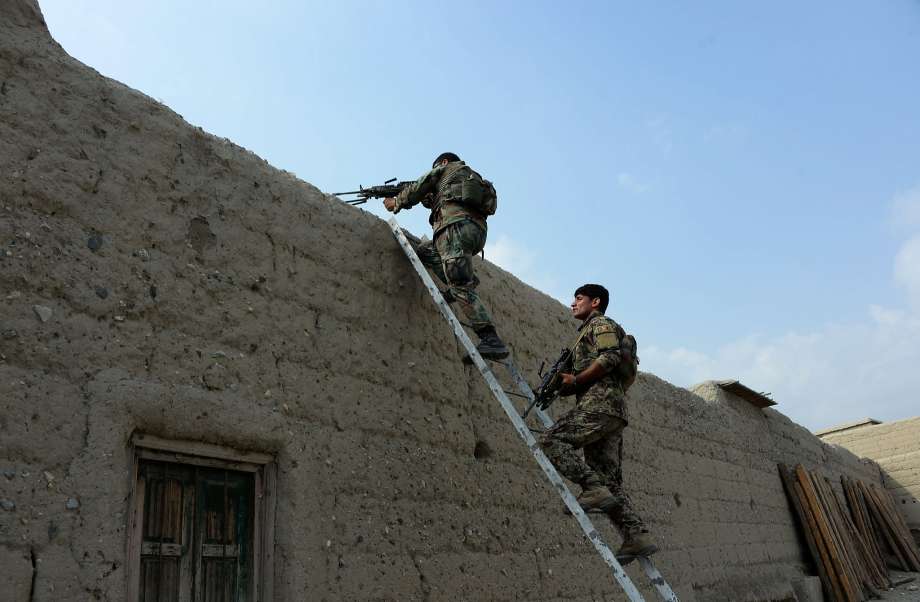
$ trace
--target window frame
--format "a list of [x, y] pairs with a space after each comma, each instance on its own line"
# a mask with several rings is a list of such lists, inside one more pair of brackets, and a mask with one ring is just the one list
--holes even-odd
[[253, 507], [253, 560], [250, 599], [256, 602], [268, 602], [274, 599], [273, 592], [274, 533], [277, 495], [277, 464], [273, 455], [260, 452], [245, 452], [218, 445], [194, 441], [166, 439], [142, 433], [133, 433], [129, 444], [132, 463], [126, 555], [126, 600], [134, 602], [139, 598], [141, 556], [143, 535], [144, 489], [140, 484], [140, 462], [145, 460], [222, 469], [252, 473], [254, 486]]

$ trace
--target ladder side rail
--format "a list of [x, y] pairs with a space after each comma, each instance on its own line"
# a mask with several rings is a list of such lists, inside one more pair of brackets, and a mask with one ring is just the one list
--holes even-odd
[[[534, 398], [534, 392], [513, 361], [510, 358], [502, 363], [505, 367], [519, 391], [527, 397], [532, 402]], [[539, 407], [535, 406], [533, 411], [535, 412], [543, 425], [547, 429], [553, 426], [554, 422], [550, 416], [543, 410]]]
[[[651, 559], [647, 557], [641, 557], [637, 559], [652, 585], [656, 590], [660, 598], [665, 602], [679, 602], [678, 597], [664, 578]], [[510, 358], [499, 363], [505, 366], [513, 381], [521, 392], [532, 401], [534, 397], [534, 393], [514, 362]], [[535, 406], [534, 410], [546, 428], [552, 427], [553, 422], [546, 412]]]
[[653, 563], [651, 559], [647, 557], [638, 557], [637, 560], [661, 599], [666, 602], [679, 602], [678, 597]]
[[452, 328], [455, 335], [467, 352], [501, 406], [539, 465], [577, 521], [590, 542], [611, 570], [615, 578], [630, 600], [634, 602], [644, 602], [644, 599], [591, 522], [552, 464], [546, 456], [511, 402], [448, 305], [409, 242], [395, 218], [388, 221], [397, 240], [434, 300], [437, 307]]

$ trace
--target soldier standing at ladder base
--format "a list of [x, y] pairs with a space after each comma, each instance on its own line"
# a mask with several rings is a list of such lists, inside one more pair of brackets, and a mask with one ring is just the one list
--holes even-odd
[[[608, 289], [596, 284], [586, 284], [576, 290], [571, 307], [574, 317], [583, 321], [573, 348], [571, 372], [559, 374], [562, 380], [561, 395], [576, 395], [576, 405], [540, 437], [540, 444], [545, 454], [561, 474], [583, 488], [578, 500], [585, 511], [598, 510], [607, 513], [624, 535], [624, 543], [615, 555], [622, 561], [628, 561], [638, 556], [648, 556], [658, 551], [645, 525], [633, 508], [629, 497], [622, 487], [621, 464], [622, 433], [628, 422], [625, 401], [626, 391], [635, 379], [638, 365], [635, 339], [613, 320], [604, 315], [609, 301]], [[584, 458], [577, 452], [583, 448]]]
[[495, 187], [468, 166], [455, 154], [447, 152], [440, 155], [435, 159], [431, 170], [412, 184], [401, 190], [397, 196], [384, 199], [384, 207], [394, 213], [420, 203], [432, 211], [429, 220], [433, 228], [433, 241], [417, 245], [413, 244], [420, 259], [448, 288], [443, 293], [446, 301], [458, 304], [467, 321], [480, 339], [477, 350], [485, 359], [502, 359], [508, 355], [508, 350], [497, 334], [489, 314], [475, 291], [478, 281], [473, 272], [473, 256], [483, 250], [487, 233], [486, 219], [496, 211]]

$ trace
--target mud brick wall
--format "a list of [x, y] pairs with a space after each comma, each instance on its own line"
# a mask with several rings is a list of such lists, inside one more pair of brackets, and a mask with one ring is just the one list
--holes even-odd
[[920, 416], [910, 419], [875, 425], [868, 425], [823, 435], [821, 439], [847, 449], [857, 455], [871, 459], [878, 463], [883, 472], [884, 482], [916, 538], [920, 539], [920, 475]]
[[[274, 578], [276, 600], [477, 600], [580, 601], [623, 598], [476, 375], [459, 361], [459, 350], [383, 222], [316, 189], [230, 142], [203, 132], [157, 102], [76, 62], [51, 39], [37, 5], [29, 0], [0, 2], [0, 554], [0, 591], [11, 600], [123, 600], [133, 432], [274, 454], [278, 467]], [[643, 373], [631, 393], [624, 476], [663, 549], [658, 564], [684, 600], [779, 600], [788, 598], [805, 565], [774, 465], [778, 460], [877, 481], [877, 471], [844, 450], [831, 448], [775, 411], [761, 412], [704, 384], [693, 393]], [[522, 367], [534, 368], [574, 332], [566, 308], [492, 265], [479, 262], [482, 293]], [[620, 543], [611, 526], [604, 527], [612, 546]]]

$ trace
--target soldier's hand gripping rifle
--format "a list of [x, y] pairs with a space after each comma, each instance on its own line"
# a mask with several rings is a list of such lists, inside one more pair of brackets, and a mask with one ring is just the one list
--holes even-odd
[[372, 198], [385, 198], [394, 197], [398, 195], [400, 191], [414, 182], [410, 181], [399, 181], [398, 183], [396, 178], [392, 178], [381, 185], [367, 187], [359, 186], [359, 190], [355, 191], [332, 193], [337, 196], [348, 195], [358, 195], [358, 198], [344, 201], [352, 205], [359, 205], [365, 203]]
[[539, 405], [541, 410], [545, 410], [558, 398], [560, 389], [562, 385], [562, 377], [559, 375], [567, 370], [573, 352], [569, 348], [564, 348], [559, 357], [552, 366], [546, 373], [542, 372], [543, 365], [539, 372], [541, 379], [541, 383], [534, 393], [534, 398], [523, 414], [523, 418], [526, 418], [535, 405]]

